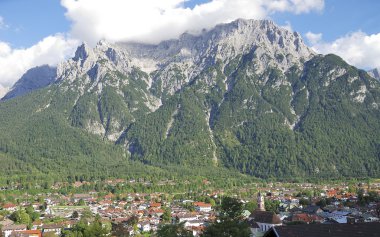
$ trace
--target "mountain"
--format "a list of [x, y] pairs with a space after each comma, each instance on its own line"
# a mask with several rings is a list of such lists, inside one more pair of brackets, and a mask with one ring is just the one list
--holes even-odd
[[369, 75], [379, 80], [380, 80], [380, 68], [376, 68], [371, 70], [369, 72], [368, 70]]
[[94, 49], [85, 44], [78, 47], [74, 57], [58, 65], [55, 83], [30, 94], [0, 103], [0, 155], [5, 157], [3, 167], [11, 167], [13, 171], [25, 170], [45, 176], [70, 177], [84, 175], [88, 177], [129, 175], [156, 172], [173, 175], [172, 169], [179, 174], [213, 175], [218, 177], [229, 172], [240, 173], [255, 177], [285, 179], [306, 178], [361, 177], [380, 176], [380, 83], [363, 71], [351, 66], [335, 55], [317, 55], [304, 44], [300, 35], [277, 26], [271, 21], [239, 20], [219, 25], [198, 35], [184, 34], [178, 39], [165, 41], [157, 45], [149, 45], [134, 43], [122, 43], [112, 44], [101, 40]]
[[55, 67], [51, 67], [47, 65], [39, 66], [28, 70], [15, 84], [10, 90], [1, 100], [7, 100], [15, 97], [24, 95], [38, 89], [46, 87], [52, 83], [53, 83], [56, 78], [57, 74]]

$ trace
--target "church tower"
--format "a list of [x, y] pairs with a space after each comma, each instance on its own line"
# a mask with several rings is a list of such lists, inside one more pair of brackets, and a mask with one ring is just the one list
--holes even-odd
[[265, 203], [264, 196], [260, 194], [262, 193], [258, 192], [257, 198], [258, 210], [261, 211], [265, 211]]

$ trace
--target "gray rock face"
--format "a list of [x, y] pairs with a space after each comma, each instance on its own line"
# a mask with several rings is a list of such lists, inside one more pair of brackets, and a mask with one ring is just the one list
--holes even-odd
[[[57, 83], [62, 93], [70, 92], [77, 95], [74, 106], [89, 94], [95, 95], [99, 101], [103, 100], [107, 91], [112, 90], [123, 101], [129, 101], [128, 110], [132, 120], [136, 119], [134, 115], [146, 111], [153, 112], [161, 106], [165, 100], [184, 87], [196, 81], [204, 86], [200, 89], [206, 92], [217, 83], [214, 75], [205, 76], [204, 71], [209, 68], [217, 65], [224, 74], [223, 87], [227, 90], [232, 87], [233, 82], [228, 79], [230, 68], [249, 57], [256, 66], [245, 73], [252, 75], [262, 75], [267, 68], [276, 68], [285, 74], [292, 66], [302, 70], [304, 63], [316, 54], [304, 44], [299, 34], [277, 26], [272, 21], [266, 20], [261, 21], [239, 19], [227, 24], [221, 24], [208, 31], [203, 31], [200, 35], [182, 34], [179, 39], [164, 41], [156, 45], [151, 45], [136, 43], [118, 43], [112, 44], [101, 40], [94, 49], [85, 44], [78, 47], [74, 58], [60, 64], [57, 69]], [[92, 121], [84, 122], [87, 131], [105, 136], [111, 140], [116, 140], [127, 126], [111, 116], [106, 122], [103, 116], [101, 121]], [[129, 95], [141, 94], [141, 101], [130, 101]], [[127, 88], [132, 91], [126, 92]]]
[[[276, 68], [284, 73], [292, 67], [296, 67], [301, 70], [305, 62], [316, 54], [304, 44], [299, 34], [277, 26], [272, 21], [266, 20], [260, 21], [239, 19], [227, 24], [221, 24], [208, 31], [204, 31], [197, 35], [184, 33], [178, 39], [165, 41], [157, 45], [151, 45], [135, 43], [118, 43], [112, 44], [101, 40], [93, 49], [85, 43], [78, 47], [74, 57], [58, 65], [56, 70], [46, 66], [38, 67], [27, 72], [15, 86], [3, 99], [9, 99], [49, 85], [55, 80], [61, 94], [68, 93], [75, 96], [74, 107], [79, 107], [78, 102], [82, 103], [89, 94], [98, 99], [91, 102], [95, 104], [106, 99], [110, 90], [114, 92], [116, 97], [128, 108], [123, 116], [119, 115], [108, 115], [105, 119], [103, 114], [106, 109], [94, 108], [100, 115], [100, 120], [91, 118], [81, 124], [86, 130], [106, 137], [111, 140], [116, 140], [129, 124], [121, 121], [133, 121], [136, 115], [142, 113], [153, 112], [161, 106], [165, 100], [185, 86], [195, 82], [204, 85], [199, 89], [206, 92], [216, 84], [216, 75], [204, 75], [206, 69], [217, 65], [225, 78], [223, 88], [229, 90], [233, 85], [233, 81], [229, 80], [230, 70], [234, 65], [247, 58], [253, 62], [255, 68], [247, 69], [247, 75], [262, 75], [267, 68]], [[136, 96], [131, 102], [131, 95]]]
[[[85, 43], [78, 48], [74, 58], [58, 66], [58, 78], [74, 82], [78, 77], [87, 78], [86, 83], [92, 83], [92, 87], [96, 87], [99, 82], [99, 78], [103, 77], [108, 71], [118, 71], [127, 75], [135, 68], [147, 73], [148, 77], [144, 78], [149, 85], [160, 84], [159, 92], [171, 95], [198, 76], [203, 69], [218, 63], [223, 65], [223, 68], [232, 61], [237, 59], [243, 55], [252, 54], [256, 65], [255, 73], [259, 74], [269, 67], [275, 67], [284, 72], [294, 66], [302, 67], [304, 61], [308, 60], [316, 54], [303, 43], [301, 36], [296, 32], [292, 32], [277, 26], [272, 21], [266, 20], [260, 21], [239, 19], [230, 23], [218, 25], [209, 31], [205, 31], [198, 35], [192, 35], [185, 32], [179, 39], [164, 41], [157, 45], [150, 45], [135, 43], [122, 43], [112, 44], [102, 41], [92, 50]], [[182, 80], [174, 80], [173, 70], [177, 75], [181, 75]]]
[[[93, 50], [86, 44], [79, 46], [73, 58], [59, 65], [57, 69], [46, 65], [30, 69], [23, 76], [5, 96], [2, 100], [6, 100], [49, 85], [57, 78], [74, 82], [78, 77], [87, 78], [86, 83], [93, 83], [92, 87], [96, 87], [99, 82], [99, 78], [103, 77], [108, 71], [119, 71], [124, 74], [131, 73], [133, 68], [138, 68], [150, 76], [144, 80], [151, 86], [153, 82], [161, 84], [160, 92], [165, 92], [171, 95], [197, 76], [204, 68], [217, 63], [222, 63], [224, 67], [237, 57], [252, 52], [257, 65], [256, 73], [260, 73], [270, 66], [274, 66], [284, 71], [295, 65], [302, 66], [303, 62], [311, 58], [315, 53], [305, 45], [297, 32], [291, 32], [277, 26], [271, 21], [267, 20], [260, 21], [239, 19], [230, 23], [218, 25], [209, 31], [205, 31], [198, 35], [192, 35], [185, 32], [179, 39], [165, 41], [157, 45], [150, 45], [134, 43], [125, 43], [111, 44], [101, 40]], [[173, 69], [180, 73], [183, 79], [173, 81]]]
[[368, 70], [368, 74], [378, 80], [380, 80], [380, 68], [377, 68], [373, 69], [369, 71]]
[[28, 70], [16, 83], [11, 89], [1, 100], [6, 100], [21, 96], [33, 91], [34, 90], [43, 88], [49, 85], [55, 81], [57, 73], [57, 69], [55, 67], [51, 67], [47, 65], [42, 65], [44, 66], [39, 66]]

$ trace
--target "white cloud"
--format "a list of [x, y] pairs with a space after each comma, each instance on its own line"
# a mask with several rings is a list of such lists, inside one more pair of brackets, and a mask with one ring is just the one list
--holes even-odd
[[313, 33], [309, 31], [309, 33], [308, 31], [305, 35], [308, 41], [313, 45], [314, 45], [318, 43], [322, 40], [322, 33]]
[[150, 43], [157, 43], [166, 39], [176, 38], [185, 31], [198, 32], [205, 28], [210, 28], [219, 23], [224, 23], [229, 22], [238, 18], [259, 19], [267, 18], [271, 14], [278, 12], [306, 13], [314, 10], [318, 11], [323, 9], [324, 5], [324, 0], [213, 0], [207, 3], [201, 4], [196, 6], [192, 9], [183, 7], [183, 0], [96, 0], [61, 0], [61, 4], [67, 9], [66, 16], [72, 23], [71, 34], [75, 37], [93, 44], [102, 38], [111, 41], [136, 41]]
[[[324, 6], [324, 0], [214, 0], [198, 5], [191, 9], [184, 7], [184, 0], [65, 0], [61, 0], [61, 5], [66, 8], [66, 17], [72, 22], [70, 34], [73, 38], [93, 44], [102, 39], [113, 41], [136, 41], [150, 43], [157, 43], [163, 40], [176, 38], [184, 32], [199, 32], [203, 29], [213, 28], [216, 24], [229, 22], [238, 18], [257, 19], [269, 18], [274, 12], [292, 12], [296, 14], [322, 10]], [[60, 34], [45, 38], [30, 48], [14, 49], [8, 43], [0, 42], [0, 85], [4, 94], [5, 88], [11, 87], [17, 79], [19, 79], [26, 70], [32, 67], [44, 64], [56, 64], [65, 59], [74, 52], [78, 41], [67, 38]], [[0, 29], [9, 27], [0, 15]]]
[[323, 10], [324, 6], [324, 0], [271, 0], [265, 1], [266, 0], [263, 1], [268, 10], [272, 12], [286, 12], [284, 11], [292, 12], [298, 14], [304, 13], [308, 13], [312, 11], [319, 11]]
[[288, 20], [287, 22], [286, 20], [285, 25], [279, 26], [291, 32], [293, 32], [292, 26], [290, 22]]
[[[369, 35], [363, 32], [359, 31], [357, 32], [351, 33], [335, 40], [331, 42], [323, 42], [321, 34], [316, 34], [320, 35], [320, 39], [314, 42], [310, 41], [313, 49], [319, 53], [325, 54], [332, 53], [336, 54], [340, 56], [349, 63], [357, 67], [365, 69], [371, 69], [376, 67], [380, 67], [380, 33], [376, 34]], [[310, 32], [310, 36], [315, 34]]]
[[0, 57], [3, 57], [9, 55], [11, 52], [11, 48], [8, 43], [2, 42], [0, 40]]
[[0, 99], [8, 92], [9, 88], [7, 88], [3, 87], [0, 83]]
[[63, 35], [59, 34], [53, 36], [49, 36], [45, 38], [32, 47], [24, 49], [12, 49], [10, 45], [4, 42], [0, 42], [0, 69], [0, 85], [3, 89], [12, 86], [22, 75], [27, 70], [33, 67], [45, 64], [54, 65], [64, 60], [67, 56], [72, 54], [78, 44], [78, 41], [70, 39], [66, 39]]
[[3, 29], [5, 29], [9, 27], [5, 22], [3, 17], [1, 15], [0, 17], [0, 30]]

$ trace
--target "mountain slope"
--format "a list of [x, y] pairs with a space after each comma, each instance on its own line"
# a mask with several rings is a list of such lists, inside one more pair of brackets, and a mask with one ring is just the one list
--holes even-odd
[[149, 167], [157, 172], [156, 167], [162, 172], [169, 167], [206, 173], [210, 171], [225, 172], [224, 168], [262, 178], [290, 178], [305, 177], [326, 178], [346, 176], [354, 177], [375, 176], [380, 175], [380, 83], [366, 73], [351, 66], [335, 55], [316, 55], [303, 42], [299, 34], [279, 27], [270, 21], [240, 20], [227, 24], [220, 25], [197, 36], [184, 34], [177, 40], [166, 41], [156, 45], [145, 45], [133, 43], [113, 44], [101, 41], [94, 49], [85, 44], [79, 47], [74, 57], [58, 66], [55, 83], [22, 97], [0, 103], [0, 127], [4, 133], [0, 134], [1, 153], [10, 161], [32, 164], [31, 170], [42, 172], [60, 170], [60, 176], [84, 173], [96, 176], [97, 170], [104, 175], [113, 167], [117, 166], [112, 173], [116, 176], [126, 170], [131, 173], [134, 167]]
[[36, 67], [28, 70], [16, 83], [10, 90], [1, 100], [6, 100], [20, 96], [24, 95], [38, 89], [44, 88], [53, 83], [56, 78], [57, 74], [57, 69], [53, 67], [46, 65]]

